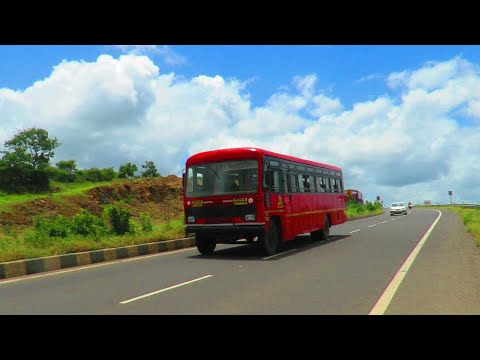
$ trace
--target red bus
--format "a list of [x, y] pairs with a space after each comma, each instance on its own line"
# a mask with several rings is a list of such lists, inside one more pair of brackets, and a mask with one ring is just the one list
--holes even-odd
[[345, 191], [346, 199], [347, 203], [349, 201], [353, 201], [357, 203], [363, 204], [364, 203], [363, 198], [363, 196], [361, 192], [357, 190], [353, 189], [346, 189]]
[[197, 250], [204, 255], [213, 253], [217, 243], [236, 243], [240, 240], [260, 245], [268, 256], [275, 254], [279, 245], [290, 240], [301, 234], [310, 233], [313, 241], [328, 239], [330, 226], [346, 222], [342, 169], [338, 167], [256, 148], [246, 147], [214, 150], [198, 153], [188, 158], [183, 176], [183, 193], [186, 233], [195, 233]]

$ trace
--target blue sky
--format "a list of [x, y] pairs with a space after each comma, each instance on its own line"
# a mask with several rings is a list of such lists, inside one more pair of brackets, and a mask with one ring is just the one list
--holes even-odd
[[478, 168], [476, 155], [480, 155], [480, 89], [479, 85], [480, 46], [326, 45], [261, 46], [223, 45], [79, 46], [30, 46], [0, 45], [0, 148], [19, 129], [32, 126], [45, 128], [62, 142], [54, 160], [75, 159], [80, 167], [116, 167], [128, 161], [136, 162], [139, 167], [147, 160], [154, 161], [162, 174], [180, 174], [185, 157], [195, 152], [221, 147], [256, 146], [337, 165], [344, 168], [346, 185], [363, 191], [367, 200], [379, 195], [387, 202], [398, 200], [421, 202], [427, 199], [436, 202], [449, 201], [447, 190], [453, 190], [457, 201], [480, 201], [480, 191], [472, 182]]
[[[288, 85], [292, 77], [299, 74], [316, 73], [321, 81], [320, 86], [327, 90], [332, 88], [342, 96], [342, 100], [350, 104], [374, 97], [387, 91], [382, 78], [392, 72], [419, 67], [429, 61], [445, 61], [459, 55], [467, 59], [480, 60], [480, 47], [471, 45], [413, 45], [409, 46], [394, 45], [249, 45], [183, 45], [168, 47], [185, 58], [185, 62], [171, 64], [160, 55], [150, 53], [151, 58], [160, 68], [161, 72], [174, 72], [189, 78], [202, 74], [210, 76], [220, 75], [225, 78], [253, 79], [248, 89], [252, 96], [253, 104], [260, 105], [282, 86]], [[0, 45], [0, 54], [2, 61], [0, 68], [0, 86], [15, 89], [25, 89], [37, 81], [49, 76], [53, 67], [63, 60], [74, 60], [95, 61], [99, 55], [106, 53], [117, 57], [124, 52], [114, 46], [104, 45], [89, 46], [85, 45], [45, 45]], [[370, 80], [365, 82], [370, 75]]]

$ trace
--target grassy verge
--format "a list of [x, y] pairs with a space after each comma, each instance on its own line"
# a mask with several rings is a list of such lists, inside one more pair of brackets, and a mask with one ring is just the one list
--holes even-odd
[[347, 219], [351, 220], [352, 219], [368, 216], [378, 215], [383, 214], [384, 210], [381, 206], [381, 204], [376, 204], [366, 201], [364, 205], [359, 204], [352, 202], [348, 202], [346, 207], [346, 211]]
[[450, 210], [459, 214], [461, 218], [466, 230], [473, 235], [476, 245], [480, 248], [480, 208], [476, 208], [456, 206], [421, 206], [421, 208], [436, 209], [445, 209]]
[[2, 229], [4, 237], [0, 237], [0, 262], [4, 262], [27, 259], [78, 252], [95, 250], [147, 243], [182, 238], [185, 234], [183, 217], [178, 219], [167, 222], [154, 225], [152, 231], [147, 233], [140, 231], [134, 234], [129, 234], [120, 236], [110, 235], [98, 238], [73, 235], [63, 238], [54, 238], [50, 241], [35, 245], [28, 243], [24, 234], [19, 233], [14, 229], [9, 227]]
[[12, 206], [41, 198], [49, 197], [58, 198], [62, 196], [75, 195], [79, 195], [92, 188], [100, 186], [110, 185], [119, 180], [113, 180], [115, 181], [101, 182], [68, 183], [52, 182], [51, 187], [52, 191], [32, 194], [9, 194], [0, 192], [0, 211], [8, 212]]
[[[185, 236], [185, 226], [183, 220], [183, 216], [177, 219], [163, 223], [156, 223], [149, 227], [149, 231], [145, 230], [145, 222], [141, 226], [137, 224], [134, 232], [123, 235], [113, 235], [109, 233], [102, 232], [102, 225], [100, 219], [94, 220], [90, 215], [83, 218], [83, 222], [79, 221], [76, 226], [87, 227], [96, 235], [80, 235], [72, 230], [74, 226], [74, 219], [68, 220], [60, 216], [55, 220], [43, 220], [36, 223], [42, 225], [28, 229], [20, 229], [10, 226], [6, 226], [0, 229], [0, 262], [4, 262], [27, 259], [78, 252], [88, 251], [126, 246], [181, 238]], [[353, 204], [348, 204], [346, 209], [347, 217], [350, 219], [363, 216], [380, 214], [384, 211], [379, 204], [367, 203], [365, 205]], [[62, 199], [60, 195], [67, 195], [80, 194], [84, 191], [101, 184], [62, 184], [57, 194], [58, 201]], [[10, 195], [9, 205], [34, 198], [33, 196]], [[76, 215], [77, 220], [81, 219]]]

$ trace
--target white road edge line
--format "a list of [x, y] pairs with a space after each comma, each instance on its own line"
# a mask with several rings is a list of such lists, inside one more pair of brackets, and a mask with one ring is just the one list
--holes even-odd
[[370, 227], [368, 228], [376, 226], [378, 224], [374, 224], [372, 225], [367, 226]]
[[272, 258], [276, 256], [282, 255], [296, 250], [298, 249], [293, 249], [291, 250], [290, 250], [276, 254], [268, 257], [262, 258], [262, 260], [266, 260]]
[[146, 294], [127, 300], [121, 301], [120, 304], [125, 304], [151, 296], [163, 292], [182, 286], [198, 281], [214, 276], [212, 275], [207, 275], [202, 277], [198, 278], [182, 283], [172, 286], [156, 291]]
[[354, 230], [348, 233], [352, 233], [360, 231], [362, 229], [357, 229], [355, 230]]
[[384, 314], [394, 295], [398, 289], [403, 279], [406, 275], [410, 267], [431, 233], [439, 220], [443, 214], [438, 210], [433, 210], [438, 212], [439, 214], [435, 221], [432, 224], [422, 238], [417, 244], [400, 268], [396, 274], [382, 294], [375, 305], [370, 311], [369, 315], [382, 315]]

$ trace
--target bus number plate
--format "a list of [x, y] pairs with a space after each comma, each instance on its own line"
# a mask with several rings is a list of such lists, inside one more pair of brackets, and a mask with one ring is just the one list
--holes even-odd
[[192, 207], [202, 207], [203, 205], [203, 200], [193, 200], [192, 203]]
[[247, 198], [236, 198], [238, 199], [233, 199], [233, 204], [236, 205], [246, 205], [247, 203]]

